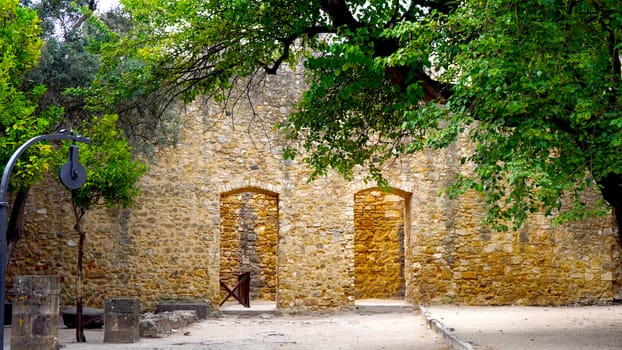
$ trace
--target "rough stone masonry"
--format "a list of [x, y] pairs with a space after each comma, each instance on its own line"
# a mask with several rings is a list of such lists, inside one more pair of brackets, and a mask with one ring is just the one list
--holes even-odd
[[[541, 214], [532, 215], [520, 232], [496, 232], [479, 223], [482, 216], [480, 200], [473, 192], [452, 201], [439, 193], [457, 174], [470, 171], [458, 161], [471, 147], [464, 138], [442, 151], [427, 150], [412, 157], [401, 158], [384, 171], [393, 191], [388, 194], [365, 182], [361, 173], [350, 183], [334, 173], [309, 183], [309, 172], [300, 160], [283, 160], [282, 151], [285, 142], [272, 125], [286, 117], [305, 85], [300, 71], [286, 71], [266, 78], [251, 91], [252, 108], [244, 100], [226, 107], [197, 102], [183, 110], [183, 140], [175, 147], [158, 149], [156, 162], [139, 182], [142, 194], [134, 207], [127, 209], [100, 209], [88, 214], [84, 285], [85, 305], [102, 308], [104, 298], [137, 297], [142, 308], [152, 311], [158, 303], [168, 301], [207, 302], [217, 306], [221, 298], [220, 279], [231, 285], [237, 274], [250, 271], [253, 275], [252, 297], [275, 301], [280, 310], [294, 312], [352, 309], [357, 299], [375, 297], [404, 299], [409, 302], [429, 304], [450, 303], [485, 305], [511, 304], [530, 305], [602, 304], [621, 297], [620, 251], [612, 215], [557, 227]], [[57, 274], [62, 278], [61, 303], [72, 304], [76, 270], [77, 242], [68, 194], [52, 181], [34, 189], [26, 213], [26, 233], [18, 244], [9, 271], [10, 276], [29, 274]]]

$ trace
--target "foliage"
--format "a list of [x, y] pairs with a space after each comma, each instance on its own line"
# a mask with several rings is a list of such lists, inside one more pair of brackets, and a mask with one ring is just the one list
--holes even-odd
[[[32, 71], [39, 58], [43, 41], [38, 37], [41, 33], [40, 22], [34, 10], [20, 6], [17, 0], [0, 0], [0, 161], [5, 164], [17, 148], [34, 136], [51, 132], [63, 113], [62, 108], [56, 106], [57, 102], [66, 104], [69, 100], [63, 99], [61, 91], [77, 81], [76, 86], [83, 86], [91, 81], [94, 71], [70, 71], [78, 64], [65, 61], [67, 57], [75, 58], [79, 56], [91, 58], [90, 62], [96, 66], [97, 58], [85, 50], [87, 41], [83, 38], [61, 42], [48, 32], [43, 68]], [[85, 232], [81, 227], [81, 221], [86, 211], [101, 200], [108, 205], [129, 205], [138, 192], [134, 184], [146, 168], [142, 163], [133, 159], [128, 145], [118, 132], [116, 115], [107, 115], [90, 119], [82, 124], [96, 144], [82, 150], [83, 161], [87, 166], [87, 182], [82, 188], [71, 193], [76, 217], [76, 229], [80, 235], [78, 281], [80, 281]], [[32, 146], [18, 162], [11, 183], [17, 192], [7, 234], [10, 249], [20, 237], [20, 225], [29, 186], [44, 174], [57, 155], [49, 144], [40, 143]], [[81, 290], [78, 283], [78, 319], [81, 326]], [[82, 328], [78, 326], [76, 333], [78, 341], [85, 341]], [[62, 2], [41, 2], [40, 6], [64, 4]], [[49, 83], [53, 90], [48, 90], [40, 83]], [[68, 37], [76, 34], [73, 29]]]
[[65, 93], [84, 102], [83, 112], [99, 115], [113, 113], [119, 116], [117, 124], [134, 151], [148, 157], [152, 157], [154, 149], [158, 146], [176, 144], [181, 123], [177, 115], [173, 110], [176, 101], [132, 78], [132, 72], [139, 70], [146, 64], [141, 59], [119, 60], [113, 63], [105, 59], [107, 50], [118, 41], [119, 37], [131, 30], [131, 24], [127, 15], [117, 10], [96, 16], [88, 9], [83, 11], [89, 14], [84, 39], [85, 43], [84, 50], [91, 57], [96, 57], [97, 61], [91, 72], [88, 84], [76, 86], [67, 86]]
[[83, 123], [84, 135], [91, 137], [91, 145], [81, 146], [79, 152], [80, 162], [86, 167], [86, 182], [80, 189], [72, 191], [72, 203], [83, 213], [91, 209], [98, 204], [104, 204], [108, 206], [119, 205], [125, 207], [130, 206], [139, 193], [139, 189], [135, 185], [146, 169], [144, 164], [133, 156], [130, 147], [120, 131], [116, 127], [118, 116], [114, 115], [105, 115], [101, 117], [94, 117], [91, 121]]
[[[37, 115], [35, 113], [38, 98], [45, 93], [45, 86], [35, 86], [29, 91], [24, 92], [20, 90], [20, 78], [37, 63], [42, 43], [38, 36], [40, 32], [39, 21], [35, 12], [20, 6], [16, 0], [0, 0], [0, 148], [0, 162], [3, 168], [13, 153], [19, 146], [31, 138], [43, 132], [48, 131], [58, 118], [61, 112], [60, 108], [51, 108]], [[22, 188], [39, 179], [48, 167], [48, 160], [51, 155], [51, 146], [44, 144], [37, 144], [18, 161], [11, 183], [13, 189]]]
[[[621, 103], [619, 40], [622, 30], [622, 10], [616, 1], [526, 1], [497, 2], [491, 1], [484, 4], [469, 1], [448, 19], [451, 36], [469, 38], [463, 43], [444, 36], [441, 45], [455, 52], [446, 59], [445, 66], [452, 64], [459, 68], [448, 72], [444, 79], [456, 82], [448, 104], [455, 114], [465, 110], [476, 122], [470, 135], [478, 147], [473, 155], [464, 160], [477, 164], [474, 179], [464, 179], [455, 188], [457, 194], [467, 189], [474, 189], [484, 194], [488, 212], [487, 222], [502, 230], [508, 230], [507, 221], [513, 221], [516, 229], [526, 219], [527, 213], [543, 210], [548, 214], [557, 213], [556, 221], [582, 218], [586, 215], [601, 212], [604, 207], [590, 207], [583, 197], [585, 189], [599, 183], [607, 200], [621, 192], [620, 183], [608, 189], [604, 187], [606, 178], [622, 174], [622, 128], [620, 111]], [[563, 197], [570, 197], [571, 204], [563, 205]]]
[[[169, 113], [156, 116], [148, 111], [153, 108], [159, 108], [161, 103], [157, 99], [136, 101], [103, 99], [96, 76], [101, 64], [100, 53], [103, 44], [115, 40], [121, 33], [128, 32], [130, 25], [127, 16], [117, 10], [101, 13], [97, 12], [98, 0], [67, 0], [59, 1], [47, 0], [39, 1], [21, 0], [24, 4], [36, 11], [41, 19], [43, 45], [38, 65], [29, 70], [22, 78], [22, 89], [31, 89], [36, 86], [44, 84], [47, 88], [39, 100], [38, 110], [45, 110], [51, 106], [63, 106], [64, 112], [61, 124], [63, 128], [70, 129], [79, 127], [82, 121], [87, 120], [94, 114], [100, 115], [113, 112], [121, 115], [118, 124], [137, 153], [149, 154], [156, 145], [175, 143], [179, 123], [171, 122], [164, 129], [161, 120], [171, 121], [175, 118]], [[148, 110], [143, 113], [142, 108]]]
[[22, 79], [22, 86], [26, 89], [39, 85], [45, 85], [47, 89], [39, 101], [39, 109], [44, 110], [50, 106], [63, 106], [64, 110], [63, 121], [63, 127], [68, 129], [79, 126], [80, 120], [88, 119], [89, 114], [84, 111], [84, 102], [80, 97], [66, 94], [65, 89], [72, 88], [87, 87], [94, 78], [99, 65], [98, 56], [88, 51], [90, 32], [87, 19], [91, 10], [95, 5], [94, 1], [81, 0], [77, 1], [51, 1], [47, 0], [33, 3], [26, 2], [27, 5], [37, 12], [41, 21], [43, 45], [38, 65], [29, 71]]
[[[472, 189], [482, 193], [488, 210], [487, 222], [501, 230], [521, 226], [528, 213], [543, 210], [563, 221], [593, 213], [582, 200], [583, 190], [596, 185], [606, 201], [622, 215], [622, 187], [620, 95], [620, 36], [622, 32], [622, 9], [615, 0], [443, 1], [356, 1], [334, 0], [298, 1], [148, 1], [126, 0], [122, 3], [133, 19], [133, 32], [105, 50], [105, 67], [111, 71], [130, 66], [112, 85], [122, 84], [124, 93], [172, 95], [191, 102], [201, 93], [225, 100], [228, 89], [242, 77], [254, 77], [259, 70], [272, 75], [284, 63], [297, 64], [303, 56], [308, 87], [297, 109], [281, 127], [290, 139], [300, 141], [305, 159], [318, 177], [333, 169], [350, 178], [357, 166], [368, 168], [370, 176], [382, 183], [382, 163], [391, 158], [430, 148], [445, 148], [467, 129], [476, 150], [462, 161], [476, 165], [473, 176], [459, 178], [449, 192], [453, 196]], [[292, 146], [285, 156], [294, 158], [300, 150]], [[575, 203], [562, 207], [562, 198], [568, 198]]]

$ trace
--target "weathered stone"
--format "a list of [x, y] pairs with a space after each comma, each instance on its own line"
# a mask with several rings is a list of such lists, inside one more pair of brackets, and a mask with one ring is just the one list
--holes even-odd
[[58, 276], [41, 275], [31, 276], [15, 276], [14, 295], [12, 318], [12, 325], [10, 342], [12, 350], [57, 350], [59, 346], [58, 340], [60, 280]]
[[404, 272], [404, 215], [406, 208], [406, 202], [403, 197], [386, 193], [378, 189], [372, 189], [356, 193], [354, 201], [354, 259], [355, 295], [356, 299], [375, 298], [403, 298], [405, 285]]
[[[221, 222], [220, 267], [220, 280], [232, 289], [238, 282], [238, 276], [245, 272], [251, 272], [251, 289], [250, 294], [252, 299], [275, 300], [276, 296], [276, 267], [278, 220], [278, 198], [276, 194], [253, 188], [249, 188], [243, 192], [234, 191], [222, 195], [220, 211]], [[222, 299], [227, 293], [222, 289], [220, 293]]]
[[171, 334], [173, 331], [187, 326], [198, 320], [198, 318], [195, 310], [182, 310], [178, 311], [169, 311], [157, 314], [147, 313], [140, 320], [140, 337], [147, 338], [160, 338]]
[[613, 274], [609, 271], [604, 273], [601, 276], [601, 280], [608, 281], [614, 281]]
[[148, 317], [146, 318], [142, 318], [139, 322], [139, 327], [140, 337], [145, 338], [161, 338], [164, 334], [161, 330], [159, 323], [154, 318]]
[[140, 341], [140, 331], [139, 327], [140, 315], [140, 306], [139, 299], [135, 298], [113, 298], [106, 299], [104, 304], [105, 308], [105, 329], [103, 343], [134, 343]]
[[205, 303], [197, 303], [175, 302], [171, 302], [169, 303], [161, 303], [157, 305], [156, 309], [156, 313], [162, 313], [175, 311], [190, 310], [195, 312], [198, 319], [206, 319], [208, 315], [212, 314], [214, 312], [213, 308], [211, 304]]

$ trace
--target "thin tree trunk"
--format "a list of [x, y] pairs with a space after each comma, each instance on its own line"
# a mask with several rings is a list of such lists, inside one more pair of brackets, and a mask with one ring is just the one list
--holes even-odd
[[83, 312], [82, 283], [83, 257], [84, 255], [84, 245], [86, 233], [81, 229], [81, 222], [84, 216], [84, 212], [74, 205], [74, 211], [76, 222], [74, 229], [79, 233], [78, 256], [77, 266], [76, 285], [76, 342], [81, 343], [85, 343], [86, 339], [84, 334], [82, 314]]

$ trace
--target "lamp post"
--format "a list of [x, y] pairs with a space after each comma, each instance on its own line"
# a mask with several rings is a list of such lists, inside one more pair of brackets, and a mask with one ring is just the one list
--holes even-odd
[[[3, 326], [0, 332], [0, 350], [4, 349], [4, 320], [5, 298], [5, 288], [6, 272], [8, 263], [6, 233], [7, 233], [7, 222], [8, 200], [7, 200], [9, 180], [13, 169], [19, 157], [33, 144], [40, 141], [63, 140], [70, 140], [90, 144], [90, 139], [64, 130], [56, 134], [40, 135], [32, 138], [19, 147], [10, 158], [4, 169], [0, 185], [0, 314], [3, 320]], [[86, 179], [86, 173], [84, 167], [78, 162], [78, 147], [72, 144], [69, 154], [69, 161], [62, 166], [59, 176], [61, 183], [71, 190], [81, 187]]]

